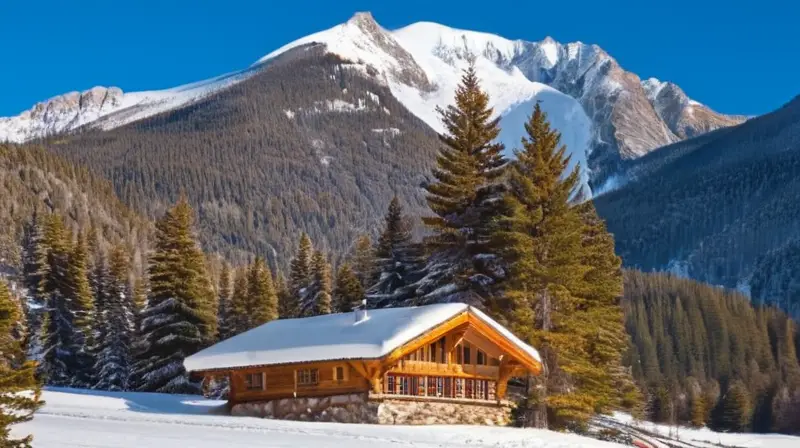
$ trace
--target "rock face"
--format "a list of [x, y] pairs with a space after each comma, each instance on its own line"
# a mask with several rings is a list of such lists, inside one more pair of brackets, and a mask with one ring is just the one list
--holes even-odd
[[91, 122], [121, 106], [123, 94], [122, 90], [116, 87], [104, 87], [98, 86], [82, 92], [70, 92], [36, 104], [30, 109], [16, 117], [6, 118], [0, 118], [0, 135], [0, 140], [21, 141], [57, 134], [68, 129], [74, 129], [86, 123]]
[[397, 400], [393, 399], [371, 399], [365, 394], [351, 394], [319, 398], [289, 398], [271, 401], [236, 404], [231, 410], [232, 415], [286, 420], [381, 424], [423, 425], [436, 424], [508, 425], [511, 407], [492, 403], [480, 404], [474, 402]]

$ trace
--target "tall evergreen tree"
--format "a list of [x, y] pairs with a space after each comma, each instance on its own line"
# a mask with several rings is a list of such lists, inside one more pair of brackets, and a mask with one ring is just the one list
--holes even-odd
[[368, 289], [369, 300], [372, 307], [379, 308], [399, 305], [412, 299], [415, 293], [415, 284], [419, 279], [422, 258], [418, 246], [413, 242], [411, 233], [412, 227], [410, 220], [404, 215], [402, 206], [398, 198], [394, 197], [390, 203], [387, 213], [384, 219], [385, 223], [376, 248], [375, 255], [376, 270], [374, 283]]
[[234, 285], [231, 300], [231, 312], [230, 319], [231, 337], [239, 334], [249, 329], [249, 316], [250, 310], [248, 276], [249, 272], [247, 268], [240, 268], [235, 271], [234, 278]]
[[474, 64], [465, 71], [455, 95], [455, 104], [439, 110], [446, 132], [440, 136], [443, 145], [437, 158], [437, 166], [432, 173], [436, 181], [425, 186], [428, 204], [435, 216], [422, 218], [431, 235], [425, 239], [426, 250], [431, 254], [426, 269], [428, 275], [417, 285], [420, 296], [416, 302], [423, 303], [457, 300], [479, 305], [483, 305], [499, 272], [495, 269], [496, 255], [489, 243], [492, 222], [499, 210], [499, 197], [503, 189], [501, 179], [506, 163], [502, 155], [503, 145], [495, 141], [500, 133], [499, 118], [492, 118], [493, 110], [489, 106], [489, 97], [480, 87]]
[[301, 312], [301, 304], [308, 301], [308, 289], [312, 281], [312, 261], [313, 249], [311, 241], [308, 235], [303, 233], [300, 239], [297, 252], [290, 264], [290, 271], [289, 284], [290, 300], [285, 303], [284, 310], [286, 314], [281, 316], [286, 318], [297, 317]]
[[31, 446], [32, 437], [28, 436], [21, 439], [13, 439], [10, 434], [11, 425], [31, 420], [36, 409], [42, 404], [40, 400], [40, 387], [35, 378], [35, 363], [27, 360], [20, 340], [13, 335], [15, 327], [19, 325], [23, 318], [20, 311], [20, 307], [14, 302], [4, 281], [0, 278], [0, 446], [11, 448], [27, 448]]
[[[587, 420], [594, 410], [594, 400], [584, 391], [572, 392], [574, 384], [571, 376], [591, 367], [581, 351], [585, 348], [582, 339], [573, 336], [579, 332], [585, 313], [579, 313], [584, 303], [575, 293], [582, 288], [582, 280], [589, 270], [582, 262], [582, 221], [570, 202], [578, 182], [578, 168], [564, 176], [569, 162], [564, 146], [559, 147], [560, 134], [550, 128], [538, 103], [526, 127], [527, 135], [522, 141], [522, 150], [516, 151], [517, 160], [512, 164], [508, 179], [509, 193], [505, 197], [506, 213], [494, 235], [495, 243], [502, 248], [503, 260], [509, 264], [509, 276], [504, 299], [494, 304], [494, 310], [503, 314], [514, 332], [529, 339], [540, 351], [548, 368], [544, 375], [536, 380], [535, 395], [529, 401], [534, 411], [527, 420], [537, 426], [547, 426], [549, 414], [559, 420]], [[548, 390], [554, 384], [563, 385], [557, 390]]]
[[70, 297], [71, 289], [69, 285], [70, 279], [69, 268], [71, 248], [62, 218], [50, 214], [45, 221], [43, 244], [47, 249], [47, 263], [43, 276], [42, 296], [46, 298], [46, 316], [43, 330], [42, 355], [37, 374], [48, 384], [58, 386], [72, 386], [76, 378], [81, 377], [82, 368], [81, 361], [81, 351], [83, 347], [83, 338], [75, 328]]
[[275, 281], [275, 287], [278, 300], [278, 312], [279, 318], [284, 318], [293, 316], [297, 307], [296, 300], [290, 291], [286, 279], [282, 273], [278, 271]]
[[131, 347], [133, 339], [135, 324], [135, 307], [129, 282], [130, 266], [128, 254], [123, 246], [119, 245], [113, 248], [108, 262], [109, 266], [105, 271], [106, 278], [99, 282], [105, 289], [104, 299], [97, 310], [98, 333], [100, 336], [94, 370], [97, 374], [95, 389], [121, 391], [128, 390], [130, 386], [129, 381], [131, 365]]
[[332, 309], [332, 298], [331, 269], [326, 257], [322, 251], [315, 251], [312, 257], [311, 268], [311, 283], [307, 290], [306, 299], [301, 305], [301, 316], [311, 316], [331, 313]]
[[194, 232], [194, 213], [186, 200], [182, 198], [156, 224], [154, 252], [151, 257], [149, 271], [150, 289], [147, 306], [142, 313], [140, 335], [137, 342], [137, 361], [132, 372], [139, 390], [172, 393], [201, 393], [200, 386], [189, 381], [183, 366], [183, 359], [210, 344], [216, 335], [216, 311], [213, 291], [208, 281], [204, 256], [197, 244]]
[[231, 269], [228, 263], [223, 263], [222, 269], [217, 290], [218, 300], [218, 310], [217, 314], [218, 328], [218, 335], [217, 339], [221, 341], [229, 338], [233, 335], [232, 316], [232, 286]]
[[356, 240], [351, 258], [352, 268], [364, 289], [368, 288], [374, 280], [375, 272], [375, 257], [373, 244], [368, 234], [363, 234]]
[[77, 239], [68, 258], [67, 279], [65, 294], [74, 333], [73, 337], [77, 346], [76, 360], [79, 364], [72, 383], [73, 386], [87, 387], [93, 384], [94, 378], [92, 352], [95, 343], [93, 336], [94, 327], [93, 323], [94, 315], [94, 296], [90, 286], [90, 281], [88, 255], [88, 250], [85, 238], [81, 233]]
[[248, 275], [248, 318], [245, 331], [256, 327], [278, 318], [278, 298], [274, 288], [271, 272], [267, 267], [263, 258], [257, 256], [254, 262], [251, 266]]
[[344, 263], [339, 269], [337, 273], [334, 291], [333, 308], [333, 312], [349, 312], [361, 304], [365, 297], [364, 290], [356, 274], [348, 263]]
[[35, 209], [30, 220], [23, 229], [22, 253], [22, 263], [23, 283], [27, 291], [29, 302], [35, 306], [29, 309], [27, 315], [27, 326], [29, 330], [25, 344], [25, 348], [29, 356], [33, 359], [39, 359], [43, 350], [42, 343], [44, 339], [43, 333], [47, 307], [47, 298], [44, 293], [45, 283], [45, 277], [48, 267], [48, 250], [44, 241], [44, 220]]

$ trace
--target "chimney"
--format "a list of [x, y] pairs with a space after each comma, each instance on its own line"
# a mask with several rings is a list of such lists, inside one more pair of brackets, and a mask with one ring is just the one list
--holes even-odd
[[361, 306], [354, 309], [355, 323], [359, 323], [368, 319], [367, 308], [367, 301], [365, 298], [362, 302]]

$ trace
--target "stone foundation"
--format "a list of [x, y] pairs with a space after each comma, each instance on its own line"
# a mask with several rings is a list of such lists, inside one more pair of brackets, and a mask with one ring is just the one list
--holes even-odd
[[509, 422], [511, 406], [505, 404], [487, 403], [477, 403], [472, 400], [440, 400], [421, 397], [417, 399], [390, 397], [371, 398], [366, 394], [352, 394], [317, 398], [290, 398], [261, 402], [242, 403], [234, 405], [231, 410], [231, 415], [289, 420], [351, 423], [392, 424], [405, 425], [458, 424], [493, 425], [505, 425]]

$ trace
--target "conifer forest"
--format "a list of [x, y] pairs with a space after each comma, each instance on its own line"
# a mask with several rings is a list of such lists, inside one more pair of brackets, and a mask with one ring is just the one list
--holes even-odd
[[[158, 182], [129, 178], [130, 191], [119, 195], [119, 171], [83, 168], [101, 163], [108, 153], [64, 157], [70, 145], [91, 145], [96, 136], [62, 142], [56, 152], [32, 145], [0, 144], [0, 182], [8, 193], [0, 198], [0, 223], [6, 230], [0, 239], [0, 446], [29, 447], [31, 439], [11, 439], [8, 426], [28, 418], [40, 405], [41, 386], [225, 396], [225, 383], [208, 385], [186, 373], [182, 361], [197, 351], [273, 320], [352, 311], [366, 301], [368, 309], [459, 302], [477, 306], [540, 351], [547, 369], [541, 376], [515, 379], [523, 392], [513, 416], [516, 425], [582, 432], [595, 415], [621, 410], [655, 422], [690, 425], [724, 431], [796, 433], [800, 428], [800, 335], [795, 321], [779, 308], [752, 302], [739, 292], [671, 275], [626, 268], [615, 250], [615, 239], [581, 186], [579, 165], [571, 168], [569, 153], [539, 104], [532, 108], [518, 147], [506, 148], [496, 140], [501, 128], [474, 68], [465, 70], [452, 105], [437, 110], [445, 129], [441, 135], [403, 141], [432, 156], [433, 162], [411, 161], [428, 174], [420, 180], [399, 169], [397, 178], [386, 180], [385, 190], [396, 192], [376, 216], [363, 216], [364, 227], [342, 230], [337, 220], [354, 213], [340, 196], [326, 213], [316, 210], [325, 198], [311, 202], [299, 197], [291, 216], [266, 216], [279, 195], [252, 197], [256, 214], [229, 226], [223, 209], [213, 219], [206, 197], [216, 188], [227, 194], [256, 195], [219, 176], [213, 180], [192, 177], [187, 191], [169, 192], [170, 204], [135, 204], [156, 193]], [[138, 130], [127, 128], [112, 136], [121, 145]], [[293, 222], [312, 219], [314, 231], [307, 233]], [[338, 230], [334, 238], [323, 238], [327, 228]], [[181, 138], [178, 131], [159, 145]], [[314, 190], [333, 186], [336, 182], [312, 186]], [[403, 194], [406, 190], [419, 187], [421, 193]]]

